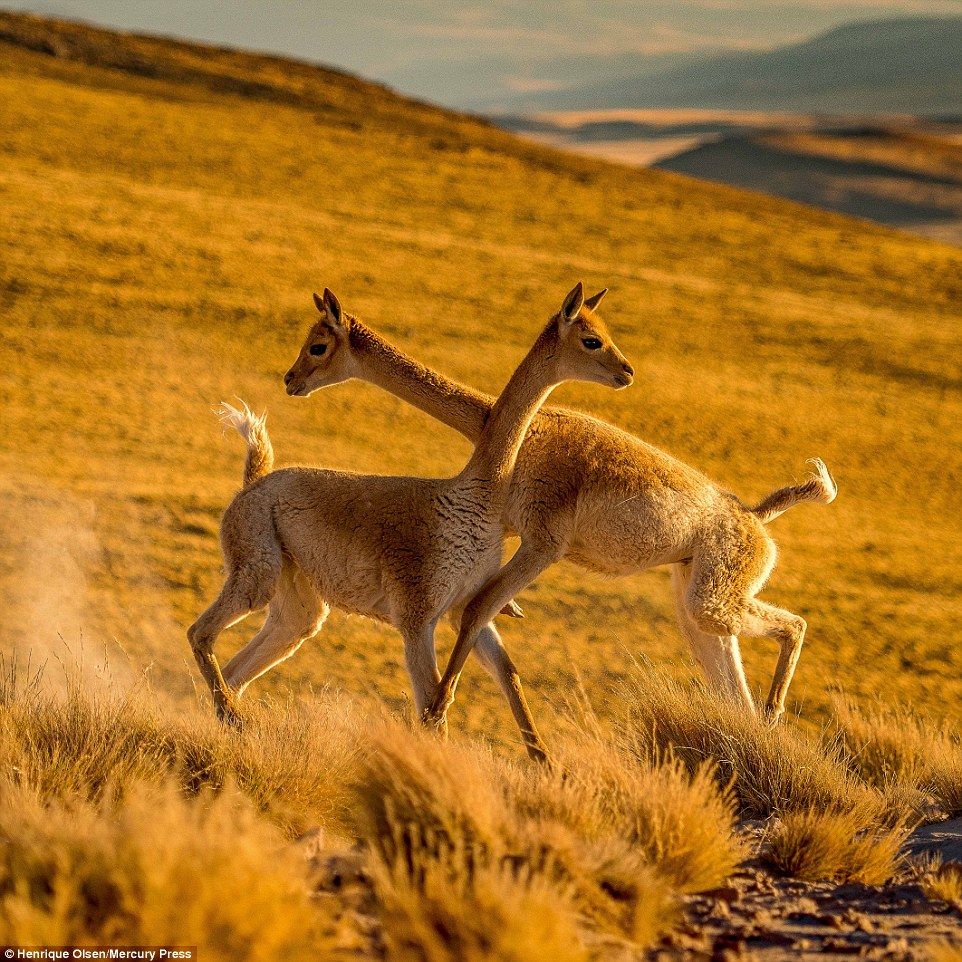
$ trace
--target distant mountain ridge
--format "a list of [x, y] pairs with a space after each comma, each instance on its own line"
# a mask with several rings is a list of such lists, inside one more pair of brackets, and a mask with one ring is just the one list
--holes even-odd
[[631, 108], [699, 108], [764, 110], [792, 110], [831, 113], [904, 113], [922, 115], [962, 113], [962, 16], [938, 17], [918, 16], [853, 23], [836, 28], [805, 41], [767, 51], [726, 53], [656, 73], [640, 70], [638, 75], [574, 88], [531, 95], [511, 105], [514, 110], [541, 110]]

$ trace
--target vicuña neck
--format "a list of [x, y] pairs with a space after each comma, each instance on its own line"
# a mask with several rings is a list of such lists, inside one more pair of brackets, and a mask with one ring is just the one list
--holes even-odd
[[453, 428], [477, 445], [493, 403], [491, 397], [443, 376], [399, 351], [373, 331], [352, 319], [350, 333], [352, 349], [361, 366], [360, 376], [426, 413], [433, 418]]
[[558, 382], [547, 374], [547, 365], [556, 347], [557, 333], [553, 324], [546, 328], [513, 374], [492, 408], [472, 456], [461, 475], [465, 478], [479, 479], [497, 484], [506, 484], [514, 468], [523, 441], [532, 421]]

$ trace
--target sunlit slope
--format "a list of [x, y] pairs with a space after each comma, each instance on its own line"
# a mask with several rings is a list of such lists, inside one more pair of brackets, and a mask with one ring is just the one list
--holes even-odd
[[[542, 150], [472, 120], [406, 101], [352, 78], [280, 61], [6, 17], [0, 21], [0, 265], [0, 462], [3, 646], [63, 657], [63, 644], [128, 679], [148, 666], [155, 687], [179, 698], [192, 692], [185, 629], [219, 587], [218, 517], [241, 480], [242, 445], [221, 435], [209, 408], [236, 394], [269, 412], [278, 458], [370, 471], [442, 474], [457, 471], [468, 450], [460, 438], [374, 388], [350, 383], [302, 400], [284, 396], [281, 380], [312, 317], [310, 290], [330, 285], [345, 305], [408, 350], [464, 380], [495, 393], [574, 280], [612, 288], [604, 316], [640, 374], [629, 392], [567, 386], [555, 398], [605, 417], [690, 461], [748, 500], [802, 473], [806, 457], [822, 455], [836, 474], [842, 494], [829, 508], [804, 507], [774, 524], [781, 560], [766, 596], [807, 617], [811, 629], [790, 703], [813, 718], [835, 684], [862, 695], [899, 695], [962, 717], [962, 582], [960, 548], [962, 254], [957, 250], [785, 203], [652, 171], [630, 170]], [[663, 573], [608, 582], [559, 566], [521, 597], [528, 619], [503, 628], [537, 706], [567, 696], [578, 678], [600, 710], [631, 658], [649, 658], [689, 673]], [[261, 684], [261, 691], [330, 684], [380, 693], [396, 704], [407, 692], [399, 639], [391, 630], [334, 613], [321, 635]], [[451, 721], [515, 740], [510, 717], [490, 681], [472, 666]], [[745, 642], [752, 683], [766, 686], [774, 660], [773, 642]], [[254, 632], [254, 620], [221, 641], [225, 654]]]

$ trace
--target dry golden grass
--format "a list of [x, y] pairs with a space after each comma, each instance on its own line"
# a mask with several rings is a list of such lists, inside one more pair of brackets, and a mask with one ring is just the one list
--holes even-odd
[[[466, 455], [463, 441], [373, 388], [348, 384], [304, 401], [285, 398], [280, 380], [313, 313], [308, 292], [328, 283], [347, 306], [415, 355], [488, 391], [497, 391], [540, 323], [575, 279], [613, 288], [604, 314], [640, 374], [634, 389], [616, 395], [570, 386], [558, 395], [665, 447], [750, 499], [800, 473], [805, 456], [822, 455], [840, 480], [841, 496], [829, 509], [804, 508], [776, 522], [782, 560], [765, 595], [808, 618], [810, 631], [790, 702], [808, 718], [828, 715], [830, 679], [855, 696], [885, 692], [959, 720], [962, 656], [945, 627], [962, 621], [956, 484], [962, 465], [962, 387], [958, 375], [962, 258], [959, 251], [824, 214], [651, 171], [632, 171], [524, 145], [485, 125], [408, 102], [356, 80], [275, 61], [64, 28], [58, 36], [4, 14], [5, 30], [59, 50], [59, 58], [0, 42], [0, 126], [5, 132], [0, 179], [0, 313], [5, 335], [0, 348], [0, 519], [6, 535], [0, 555], [3, 648], [48, 659], [102, 655], [122, 683], [150, 664], [153, 685], [180, 700], [193, 698], [184, 631], [212, 596], [219, 578], [218, 517], [236, 488], [241, 452], [215, 426], [209, 406], [235, 394], [268, 409], [279, 459], [386, 472], [437, 474], [453, 471]], [[664, 574], [607, 581], [561, 565], [522, 596], [529, 619], [504, 628], [539, 716], [555, 692], [570, 690], [576, 665], [598, 712], [639, 653], [687, 678], [692, 663], [676, 630]], [[251, 692], [301, 690], [310, 683], [374, 692], [396, 709], [407, 693], [400, 642], [392, 630], [334, 614], [320, 636]], [[472, 664], [451, 722], [516, 746], [513, 724], [493, 683]], [[744, 645], [751, 681], [764, 689], [774, 664], [775, 645], [753, 640]], [[220, 647], [226, 654], [254, 629], [232, 631]]]
[[695, 772], [707, 762], [713, 763], [720, 784], [730, 784], [742, 817], [761, 818], [813, 809], [839, 812], [858, 810], [880, 815], [884, 806], [881, 794], [849, 772], [834, 743], [807, 732], [790, 723], [773, 728], [713, 696], [697, 683], [681, 684], [666, 678], [663, 673], [638, 668], [625, 686], [618, 701], [623, 713], [619, 721], [635, 753], [642, 758], [656, 757], [669, 750]]
[[[0, 761], [4, 782], [0, 939], [170, 939], [176, 904], [194, 899], [189, 922], [205, 957], [228, 957], [270, 903], [284, 907], [250, 943], [250, 958], [325, 954], [334, 923], [325, 900], [304, 900], [303, 865], [287, 857], [290, 840], [314, 826], [358, 844], [372, 879], [373, 912], [395, 958], [572, 958], [650, 945], [676, 917], [678, 895], [719, 885], [745, 853], [735, 817], [782, 817], [781, 861], [802, 871], [827, 871], [805, 812], [857, 823], [883, 850], [895, 822], [933, 805], [957, 810], [957, 742], [911, 722], [835, 719], [830, 679], [856, 698], [881, 691], [947, 723], [959, 721], [962, 654], [944, 629], [962, 620], [956, 478], [962, 468], [962, 388], [957, 369], [962, 263], [959, 251], [761, 198], [559, 155], [349, 78], [275, 61], [0, 17], [0, 323], [1, 652], [48, 667], [35, 685], [9, 675], [0, 686]], [[325, 285], [402, 347], [470, 383], [497, 392], [541, 321], [576, 277], [615, 288], [605, 315], [640, 373], [635, 390], [614, 396], [570, 387], [561, 396], [668, 448], [750, 499], [787, 480], [810, 454], [826, 457], [843, 491], [831, 509], [798, 511], [777, 523], [783, 561], [767, 595], [804, 615], [812, 626], [791, 699], [801, 716], [775, 732], [737, 716], [688, 683], [693, 667], [674, 628], [664, 575], [608, 582], [567, 566], [549, 572], [521, 598], [529, 617], [504, 631], [561, 767], [538, 773], [518, 759], [515, 729], [494, 685], [472, 666], [459, 688], [454, 745], [442, 746], [396, 720], [408, 706], [400, 640], [386, 628], [334, 614], [320, 636], [256, 686], [241, 734], [218, 729], [193, 685], [184, 630], [211, 596], [218, 579], [217, 519], [238, 484], [241, 450], [218, 434], [208, 407], [235, 394], [269, 408], [279, 458], [355, 469], [423, 474], [451, 472], [465, 456], [465, 443], [393, 399], [356, 384], [300, 402], [284, 398], [280, 380], [312, 314], [309, 290]], [[829, 871], [854, 877], [882, 871], [883, 853], [834, 847]], [[772, 674], [774, 644], [745, 644], [750, 674], [761, 688]], [[581, 678], [591, 711], [579, 715], [551, 706]], [[235, 871], [224, 858], [238, 827], [245, 834]], [[635, 667], [640, 652], [665, 669], [653, 677]], [[224, 654], [253, 632], [248, 626], [224, 638]], [[182, 836], [167, 859], [155, 850], [168, 835]], [[908, 758], [920, 744], [934, 755], [920, 768]], [[147, 893], [135, 910], [116, 900]]]
[[[829, 755], [816, 782], [757, 774], [774, 763], [758, 729], [753, 747], [733, 755], [722, 731], [699, 758], [669, 755], [670, 740], [651, 743], [629, 725], [571, 713], [558, 720], [558, 768], [552, 772], [501, 756], [471, 738], [447, 745], [376, 705], [321, 693], [305, 702], [261, 705], [241, 732], [218, 727], [203, 713], [169, 706], [141, 686], [120, 697], [71, 685], [65, 694], [49, 695], [40, 685], [8, 673], [0, 692], [0, 940], [13, 943], [195, 941], [215, 958], [305, 957], [343, 947], [344, 930], [381, 933], [392, 958], [471, 959], [606, 958], [651, 945], [677, 921], [679, 895], [721, 887], [750, 850], [735, 823], [739, 784], [778, 786], [765, 803], [778, 817], [768, 832], [763, 855], [776, 870], [799, 877], [880, 883], [891, 877], [904, 833], [889, 799]], [[365, 921], [334, 896], [304, 902], [312, 882], [292, 839], [315, 827], [327, 838], [355, 845], [372, 891]], [[786, 755], [781, 768], [802, 771], [825, 750], [819, 738], [797, 730], [779, 743]], [[652, 690], [671, 689], [664, 674], [620, 697], [615, 716], [638, 719]], [[952, 898], [948, 867], [926, 874], [925, 889], [933, 899]], [[693, 716], [704, 708], [692, 691], [687, 709]], [[648, 714], [667, 718], [662, 701]], [[760, 788], [747, 796], [762, 805]], [[234, 955], [239, 939], [249, 954]]]
[[[621, 771], [602, 771], [593, 761], [560, 774], [539, 772], [495, 760], [487, 750], [441, 745], [419, 733], [405, 736], [393, 726], [375, 740], [375, 750], [366, 758], [357, 787], [359, 835], [372, 840], [381, 860], [397, 881], [399, 866], [407, 866], [413, 885], [420, 877], [423, 859], [443, 865], [437, 871], [453, 871], [452, 862], [485, 871], [487, 883], [510, 872], [528, 884], [539, 879], [561, 890], [577, 911], [608, 937], [645, 945], [672, 920], [671, 892], [698, 890], [720, 885], [745, 852], [735, 833], [729, 804], [706, 778], [688, 779], [675, 767], [639, 775], [635, 760], [623, 755]], [[609, 799], [617, 780], [647, 787], [647, 797]], [[698, 834], [690, 838], [687, 831], [700, 819]], [[657, 822], [649, 817], [653, 811], [662, 817]]]
[[897, 705], [877, 706], [874, 710], [860, 709], [849, 701], [838, 700], [833, 724], [838, 732], [849, 764], [863, 780], [885, 791], [915, 792], [931, 801], [947, 817], [962, 816], [962, 738], [954, 726], [934, 722]]
[[583, 958], [588, 946], [646, 946], [673, 924], [678, 894], [721, 885], [747, 851], [734, 826], [731, 802], [704, 769], [690, 777], [678, 763], [650, 764], [613, 745], [577, 764], [590, 737], [564, 744], [573, 767], [562, 776], [499, 758], [477, 744], [448, 745], [369, 706], [321, 695], [308, 705], [264, 706], [242, 732], [214, 727], [205, 715], [171, 711], [143, 689], [121, 698], [74, 689], [55, 697], [10, 675], [0, 691], [0, 795], [0, 940], [27, 944], [110, 941], [150, 943], [189, 938], [218, 958], [231, 958], [239, 939], [249, 945], [247, 959], [314, 950], [336, 937], [338, 914], [322, 901], [307, 907], [308, 874], [288, 843], [308, 827], [357, 843], [373, 882], [376, 918], [399, 959], [420, 951], [427, 958], [532, 958], [558, 943], [569, 958]]
[[558, 888], [507, 867], [488, 864], [468, 867], [463, 860], [464, 852], [452, 852], [446, 859], [437, 859], [418, 852], [409, 864], [380, 867], [378, 873], [387, 934], [386, 939], [389, 958], [403, 962], [468, 962], [503, 959], [513, 962], [537, 962], [548, 958], [562, 962], [586, 962], [590, 955], [578, 935], [573, 907]]
[[881, 826], [872, 818], [859, 811], [839, 812], [810, 810], [790, 812], [782, 816], [766, 838], [764, 858], [776, 871], [808, 881], [835, 880], [845, 882], [858, 882], [869, 885], [881, 885], [890, 880], [900, 866], [899, 852], [909, 832], [902, 826]]
[[921, 881], [922, 889], [928, 898], [948, 902], [962, 909], [962, 865], [955, 863], [937, 864], [929, 868], [923, 875]]
[[278, 832], [257, 816], [249, 801], [231, 791], [188, 801], [172, 784], [138, 784], [126, 773], [124, 782], [97, 802], [76, 798], [52, 801], [5, 775], [0, 784], [0, 935], [5, 943], [22, 945], [195, 944], [207, 959], [269, 962], [278, 958], [305, 960], [326, 956], [329, 928], [320, 909], [309, 901], [304, 868], [286, 848]]
[[243, 743], [204, 713], [163, 710], [139, 688], [122, 695], [109, 692], [93, 697], [72, 681], [64, 698], [50, 699], [36, 679], [24, 679], [10, 671], [0, 682], [0, 762], [5, 770], [16, 770], [18, 780], [47, 798], [65, 799], [76, 796], [99, 800], [107, 787], [133, 782], [161, 783], [173, 777], [189, 793], [234, 782], [260, 811], [287, 833], [296, 833], [318, 824], [339, 824], [344, 820], [348, 796], [347, 783], [359, 749], [353, 736], [350, 707], [335, 700], [262, 707], [249, 716]]

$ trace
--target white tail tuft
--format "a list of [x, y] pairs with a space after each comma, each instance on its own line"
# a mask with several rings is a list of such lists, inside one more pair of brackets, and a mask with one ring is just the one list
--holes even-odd
[[266, 412], [260, 416], [254, 415], [246, 403], [239, 399], [240, 409], [226, 402], [221, 402], [219, 406], [213, 409], [224, 428], [232, 427], [247, 441], [249, 442], [255, 431], [263, 429], [266, 425]]
[[819, 458], [809, 460], [815, 471], [802, 483], [785, 487], [773, 492], [751, 510], [763, 523], [768, 523], [796, 505], [808, 502], [828, 504], [835, 500], [837, 493], [837, 486], [825, 463]]
[[214, 410], [225, 429], [231, 427], [243, 437], [247, 445], [247, 457], [245, 463], [244, 484], [245, 488], [272, 470], [274, 456], [266, 426], [266, 412], [259, 416], [254, 414], [245, 402], [238, 398], [240, 409], [222, 401]]
[[813, 479], [817, 482], [821, 489], [822, 497], [822, 501], [827, 504], [833, 502], [837, 496], [837, 486], [829, 470], [823, 460], [819, 458], [814, 458], [806, 462], [813, 466]]

